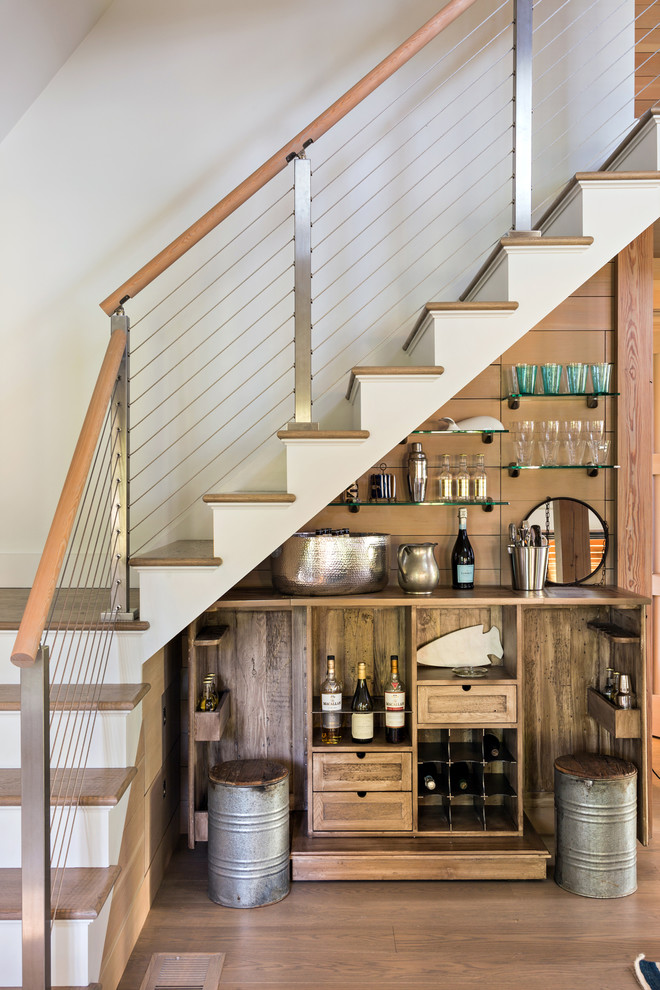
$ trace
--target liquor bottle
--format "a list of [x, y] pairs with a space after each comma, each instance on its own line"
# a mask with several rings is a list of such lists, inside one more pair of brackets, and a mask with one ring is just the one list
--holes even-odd
[[616, 687], [613, 668], [606, 668], [606, 682], [603, 690], [603, 694], [608, 700], [613, 701], [616, 693]]
[[452, 570], [452, 586], [456, 589], [474, 589], [474, 553], [467, 534], [467, 508], [460, 508], [458, 513], [459, 517], [459, 529], [456, 541], [453, 548], [451, 560]]
[[502, 752], [502, 745], [499, 739], [494, 734], [485, 732], [483, 738], [483, 748], [484, 758], [486, 762], [499, 759]]
[[442, 456], [442, 470], [439, 479], [439, 498], [448, 501], [453, 501], [453, 475], [451, 470], [450, 457], [447, 453]]
[[337, 744], [341, 741], [342, 718], [341, 710], [342, 704], [342, 683], [335, 678], [335, 657], [331, 654], [327, 659], [327, 666], [326, 677], [321, 686], [322, 732], [322, 743], [327, 744]]
[[470, 478], [467, 466], [467, 455], [460, 455], [458, 475], [456, 477], [456, 499], [460, 501], [468, 501], [470, 497]]
[[452, 795], [465, 794], [475, 794], [478, 792], [476, 776], [465, 761], [450, 765], [450, 782]]
[[216, 674], [210, 673], [205, 676], [203, 683], [202, 693], [198, 703], [198, 711], [215, 711], [219, 703], [219, 697], [216, 685]]
[[473, 477], [473, 499], [478, 500], [485, 501], [487, 496], [487, 477], [484, 464], [484, 455], [479, 453], [476, 457], [476, 465]]
[[373, 702], [366, 683], [366, 666], [364, 662], [359, 662], [357, 671], [358, 681], [352, 701], [351, 734], [353, 743], [367, 744], [373, 741], [374, 727]]
[[419, 790], [420, 794], [427, 792], [432, 793], [438, 790], [438, 780], [435, 766], [431, 763], [423, 763], [420, 767], [420, 783]]
[[385, 735], [387, 743], [398, 743], [403, 742], [405, 735], [405, 690], [398, 674], [398, 656], [392, 655], [390, 660], [391, 668], [390, 677], [385, 687], [384, 694], [385, 718]]

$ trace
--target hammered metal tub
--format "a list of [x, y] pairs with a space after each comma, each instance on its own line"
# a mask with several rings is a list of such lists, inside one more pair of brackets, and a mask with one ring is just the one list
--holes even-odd
[[301, 532], [295, 534], [270, 555], [273, 585], [278, 592], [289, 595], [329, 596], [376, 592], [383, 589], [388, 583], [388, 560], [389, 538], [387, 534], [367, 533], [330, 535]]

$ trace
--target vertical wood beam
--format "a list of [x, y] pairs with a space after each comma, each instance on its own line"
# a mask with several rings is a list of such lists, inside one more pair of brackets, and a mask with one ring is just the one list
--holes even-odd
[[617, 261], [617, 326], [616, 389], [619, 393], [617, 424], [617, 445], [618, 461], [624, 467], [619, 474], [617, 488], [617, 585], [643, 595], [651, 596], [653, 552], [651, 535], [653, 526], [652, 461], [653, 388], [652, 378], [653, 351], [653, 228], [650, 227], [619, 254]]

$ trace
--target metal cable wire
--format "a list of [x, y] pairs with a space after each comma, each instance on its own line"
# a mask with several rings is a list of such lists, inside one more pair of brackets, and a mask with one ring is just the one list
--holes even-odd
[[[372, 303], [408, 270], [419, 262], [423, 255], [415, 258], [401, 271], [397, 271], [395, 278], [389, 282], [386, 286], [381, 289], [362, 306], [337, 327], [328, 335], [315, 345], [316, 349], [329, 340], [361, 312], [364, 308]], [[460, 221], [447, 231], [443, 232], [439, 240], [433, 244], [431, 249], [435, 248], [445, 237], [459, 226]], [[510, 181], [511, 176], [504, 182], [497, 189], [486, 198], [483, 202], [487, 202], [490, 197], [496, 193], [499, 193]], [[482, 175], [464, 191], [463, 195], [479, 184], [483, 180], [484, 176]], [[435, 222], [455, 203], [450, 203], [435, 217], [433, 222]], [[370, 274], [350, 292], [345, 298], [349, 297], [365, 282], [372, 276]], [[326, 313], [314, 321], [315, 326], [319, 326], [320, 322], [333, 310], [328, 310]], [[509, 152], [496, 164], [498, 165], [505, 161], [509, 158], [510, 152]], [[424, 254], [428, 253], [429, 249], [425, 249]], [[387, 261], [393, 260], [388, 257]], [[341, 302], [345, 301], [342, 298]]]
[[[190, 402], [179, 410], [167, 421], [159, 426], [157, 430], [139, 445], [132, 449], [130, 457], [135, 457], [139, 451], [156, 438], [165, 429], [214, 387], [241, 363], [250, 356], [252, 352], [248, 352], [226, 370], [213, 382], [200, 392], [196, 394]], [[262, 346], [295, 317], [292, 313], [265, 337], [259, 341], [259, 346]], [[156, 407], [157, 408], [167, 401], [201, 372], [197, 371]], [[220, 355], [216, 355], [212, 360], [216, 359]], [[143, 417], [142, 424], [147, 417]]]
[[[189, 281], [215, 259], [268, 213], [293, 191], [293, 186], [290, 186], [282, 195], [227, 242], [223, 245], [219, 249], [168, 293], [130, 325], [133, 330]], [[162, 328], [164, 324], [133, 348], [132, 353], [134, 353]], [[290, 219], [291, 214], [285, 219]], [[272, 230], [278, 229], [280, 225]]]
[[[135, 524], [135, 528], [143, 525], [145, 521], [179, 492], [220, 456], [230, 448], [224, 448], [208, 462], [203, 465], [197, 472], [187, 478], [185, 482], [172, 492], [156, 506], [151, 510]], [[208, 442], [214, 436], [223, 429], [249, 407], [252, 403], [254, 399], [250, 399], [242, 408], [216, 430], [204, 443]], [[262, 390], [261, 395], [262, 395], [293, 370], [293, 363]], [[148, 493], [144, 491], [143, 495]], [[293, 346], [291, 342], [289, 346]]]
[[[391, 237], [403, 224], [409, 222], [412, 217], [421, 209], [429, 203], [440, 190], [436, 189], [428, 197], [397, 225], [382, 236], [375, 244], [371, 244], [363, 254], [352, 260], [350, 268], [346, 269], [315, 295], [314, 300], [316, 303], [320, 297], [340, 279], [344, 277], [347, 273], [384, 241]], [[382, 262], [368, 277], [370, 277], [387, 263], [418, 236], [441, 216], [453, 205], [453, 202], [447, 205], [440, 213], [433, 217], [424, 225], [416, 230], [412, 237], [402, 245], [391, 255]], [[488, 148], [480, 150], [469, 162], [464, 165], [461, 174], [464, 174], [470, 166], [476, 161], [497, 142], [501, 140], [511, 128], [511, 124], [489, 144]], [[354, 289], [336, 303], [320, 317], [316, 321], [317, 323], [326, 316], [350, 295], [356, 290]], [[419, 181], [422, 182], [426, 179], [441, 165], [447, 160], [444, 159], [422, 176]], [[490, 167], [488, 171], [492, 171], [500, 165], [511, 153], [511, 149], [509, 149], [506, 155], [498, 161], [495, 165]], [[470, 140], [479, 129], [478, 128], [470, 134], [458, 145], [457, 150], [464, 144]], [[475, 182], [462, 191], [461, 196], [484, 178], [481, 175]], [[445, 185], [445, 189], [449, 186], [454, 179], [459, 178], [457, 173]], [[353, 240], [357, 239], [371, 224], [369, 224]], [[328, 263], [326, 262], [314, 273], [316, 274]], [[377, 219], [380, 219], [388, 210], [382, 212]], [[402, 195], [407, 195], [410, 190], [408, 190]]]
[[[289, 240], [282, 245], [268, 258], [215, 303], [168, 344], [131, 375], [129, 381], [133, 382], [135, 378], [144, 371], [155, 361], [168, 351], [172, 347], [176, 344], [180, 343], [184, 336], [224, 302], [231, 297], [231, 295], [244, 285], [263, 268], [267, 265], [279, 254], [293, 242], [293, 236]], [[237, 313], [247, 305], [255, 300], [264, 291], [263, 287], [249, 302], [240, 307]], [[286, 265], [282, 272], [272, 281], [277, 281], [288, 269], [291, 265]], [[146, 390], [139, 396], [133, 400], [135, 402], [145, 394]], [[229, 321], [225, 321], [220, 327], [216, 328], [215, 333]], [[191, 302], [198, 298], [196, 296]], [[188, 303], [184, 309], [191, 303]], [[201, 291], [198, 295], [202, 295]]]
[[[587, 59], [573, 72], [562, 80], [551, 92], [535, 103], [533, 110], [537, 111], [545, 102], [579, 73], [583, 71], [586, 66], [604, 51], [604, 49], [616, 39], [611, 39], [603, 47]], [[636, 42], [627, 49], [597, 75], [591, 79], [589, 83], [594, 83], [604, 75], [610, 73], [613, 66], [634, 52], [640, 42]], [[555, 114], [534, 130], [537, 134], [553, 119], [566, 108], [567, 104], [559, 108]], [[634, 68], [632, 73], [628, 73], [623, 79], [629, 79], [634, 76], [636, 70]], [[642, 42], [655, 29], [651, 29], [641, 40]], [[610, 91], [620, 88], [620, 82]]]
[[[371, 178], [374, 173], [391, 159], [415, 137], [423, 131], [447, 109], [456, 100], [452, 100], [446, 104], [427, 122], [421, 126], [388, 154], [384, 159], [315, 218], [314, 223], [317, 224], [322, 220], [340, 203], [364, 182]], [[489, 66], [478, 78], [472, 81], [456, 99], [457, 100], [490, 73], [495, 66], [511, 55], [512, 49], [508, 49], [497, 61], [493, 66]], [[459, 125], [454, 123], [434, 139], [425, 150], [426, 152], [442, 141], [444, 137]], [[497, 92], [504, 83], [510, 83], [511, 77], [510, 75], [496, 86], [493, 92]], [[479, 109], [475, 105], [462, 119], [461, 124], [472, 113]], [[407, 169], [403, 168], [397, 175], [401, 174]], [[325, 237], [330, 236], [333, 230]], [[314, 199], [319, 199], [317, 194]], [[360, 155], [356, 161], [360, 161]]]
[[[377, 113], [371, 119], [361, 130], [364, 130], [392, 108], [401, 99], [411, 90], [417, 86], [427, 75], [436, 70], [439, 65], [452, 54], [475, 33], [479, 30], [504, 7], [512, 1], [505, 0], [456, 44], [442, 55], [436, 62], [427, 69], [394, 99]], [[315, 167], [316, 173], [323, 168], [353, 140], [354, 136], [350, 136], [347, 140]], [[508, 27], [512, 26], [510, 21]], [[448, 77], [452, 79], [453, 75]]]
[[[555, 10], [543, 21], [539, 24], [534, 25], [533, 33], [535, 33], [547, 24], [554, 17], [562, 10], [572, 2], [572, 0], [564, 0], [564, 2]], [[576, 20], [580, 18], [578, 17]]]
[[[154, 533], [149, 536], [133, 553], [137, 555], [140, 552], [150, 543], [154, 540], [165, 530], [176, 522], [189, 511], [198, 500], [197, 495], [193, 500], [187, 503], [177, 514]], [[221, 456], [248, 433], [253, 429], [260, 425], [260, 422], [256, 422], [247, 428], [218, 454], [213, 460], [217, 460], [217, 457]], [[221, 480], [234, 470], [265, 443], [272, 438], [272, 434], [269, 434], [265, 440], [251, 451], [227, 472], [223, 475]], [[286, 401], [290, 400], [294, 393], [293, 390], [277, 402], [264, 414], [262, 414], [262, 419], [271, 414], [276, 409]], [[157, 511], [164, 503], [158, 506], [153, 511]], [[289, 373], [293, 368], [288, 368]], [[144, 517], [145, 520], [149, 517]]]
[[[315, 369], [315, 377], [318, 377], [323, 370], [327, 367], [342, 353], [349, 347], [353, 346], [355, 342], [376, 325], [380, 323], [382, 319], [382, 315], [379, 315], [359, 334], [351, 339], [340, 351], [334, 353], [329, 361], [317, 369]], [[393, 309], [419, 287], [428, 280], [433, 272], [436, 272], [446, 264], [447, 259], [445, 258], [434, 270], [425, 275], [406, 292], [404, 296], [401, 297], [389, 306], [389, 309]], [[509, 180], [503, 184], [498, 189], [494, 190], [480, 203], [475, 205], [474, 209], [476, 210], [482, 207], [491, 199], [496, 195], [500, 193], [503, 188], [507, 185]], [[476, 235], [470, 235], [459, 247], [453, 251], [453, 255], [456, 256], [460, 250], [466, 246]], [[496, 216], [500, 214], [505, 208], [507, 209], [512, 205], [512, 201], [505, 204], [497, 211]], [[458, 222], [457, 224], [442, 236], [446, 236], [459, 226]], [[317, 401], [328, 392], [328, 388], [317, 397]], [[364, 305], [370, 305], [378, 296], [374, 296], [374, 298]], [[416, 263], [414, 260], [409, 267]], [[356, 312], [359, 312], [365, 307], [364, 306]], [[325, 339], [330, 339], [331, 335]], [[321, 346], [319, 343], [316, 348]], [[357, 315], [357, 313], [352, 315]]]
[[[274, 355], [270, 357], [246, 380], [241, 382], [193, 424], [164, 450], [154, 456], [151, 460], [132, 476], [133, 482], [154, 463], [170, 453], [175, 444], [180, 442], [194, 429], [215, 412], [227, 401], [248, 383], [253, 378], [260, 373], [279, 356], [292, 346], [291, 340], [287, 340], [284, 346]], [[221, 427], [190, 451], [184, 458], [171, 467], [148, 488], [132, 501], [133, 507], [149, 492], [164, 480], [211, 439], [223, 427]], [[246, 355], [241, 360], [245, 360]]]
[[[217, 352], [211, 360], [209, 364], [216, 360], [227, 350], [236, 343], [246, 334], [255, 327], [258, 323], [272, 312], [286, 300], [295, 290], [291, 288], [262, 314]], [[141, 425], [163, 405], [172, 398], [175, 394], [208, 366], [206, 364], [203, 368], [199, 368], [184, 382], [178, 386], [159, 402], [152, 407], [148, 412], [144, 413], [140, 419], [134, 419], [130, 433]], [[205, 340], [195, 348], [195, 350], [207, 341]], [[194, 351], [189, 351], [186, 357], [189, 357]], [[171, 372], [178, 366], [178, 364], [172, 367]], [[129, 407], [132, 409], [132, 400]]]
[[[619, 12], [623, 7], [628, 5], [629, 0], [623, 0], [623, 2], [609, 14], [601, 20], [596, 21], [596, 25], [586, 35], [579, 37], [575, 44], [568, 48], [562, 47], [562, 53], [560, 57], [539, 75], [535, 77], [534, 84], [536, 88], [541, 80], [578, 47], [584, 47], [588, 40], [595, 32], [600, 30], [610, 17]], [[554, 36], [550, 41], [535, 53], [534, 58], [537, 59], [544, 51], [558, 40], [562, 35], [568, 31], [572, 31], [579, 20], [602, 0], [595, 0], [592, 4], [563, 30], [559, 34]]]
[[[453, 78], [464, 70], [477, 57], [511, 28], [511, 24], [507, 24], [495, 37], [491, 39], [478, 51], [442, 82], [430, 93], [398, 119], [396, 123], [380, 135], [365, 149], [328, 181], [316, 195], [317, 197], [328, 190], [336, 181], [388, 136], [396, 130], [399, 126], [433, 97]], [[510, 47], [506, 52], [490, 65], [486, 67], [482, 73], [468, 84], [463, 91], [454, 97], [438, 111], [423, 125], [403, 142], [380, 163], [381, 165], [419, 133], [431, 124], [447, 107], [461, 99], [468, 91], [472, 87], [491, 71], [505, 58], [512, 52]], [[360, 135], [356, 134], [344, 144], [344, 148]], [[315, 173], [319, 171], [320, 165], [315, 167]], [[370, 126], [372, 120], [365, 126]]]

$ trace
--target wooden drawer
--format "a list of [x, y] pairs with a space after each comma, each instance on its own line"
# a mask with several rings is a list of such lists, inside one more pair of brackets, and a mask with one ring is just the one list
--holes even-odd
[[404, 831], [412, 829], [412, 792], [363, 792], [315, 792], [313, 796], [313, 827], [315, 831], [369, 831], [373, 832], [388, 831]]
[[361, 758], [354, 752], [331, 753], [313, 753], [313, 790], [318, 791], [410, 791], [412, 787], [412, 755], [408, 752], [369, 752], [364, 753]]
[[517, 708], [516, 685], [500, 685], [477, 684], [469, 685], [418, 685], [418, 724], [451, 724], [456, 723], [489, 726], [505, 723], [514, 723], [517, 719]]

